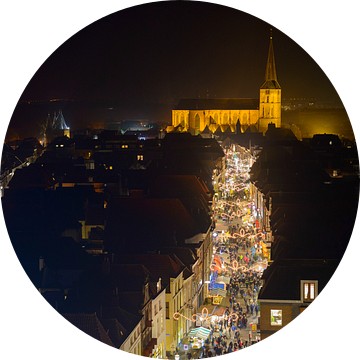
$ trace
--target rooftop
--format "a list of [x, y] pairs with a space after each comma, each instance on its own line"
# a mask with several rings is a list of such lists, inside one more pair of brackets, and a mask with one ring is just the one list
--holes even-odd
[[259, 99], [245, 98], [219, 98], [215, 99], [181, 99], [177, 106], [176, 105], [175, 110], [237, 110], [257, 110], [259, 106]]

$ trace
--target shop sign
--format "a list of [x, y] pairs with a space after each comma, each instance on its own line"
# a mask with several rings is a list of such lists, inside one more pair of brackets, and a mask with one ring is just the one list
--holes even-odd
[[213, 299], [213, 304], [218, 305], [220, 305], [222, 300], [222, 297], [220, 296], [214, 296]]

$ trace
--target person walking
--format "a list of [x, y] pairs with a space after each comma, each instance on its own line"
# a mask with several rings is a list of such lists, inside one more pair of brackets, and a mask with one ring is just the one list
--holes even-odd
[[244, 316], [243, 320], [244, 318], [244, 328], [247, 329], [247, 319], [245, 315]]

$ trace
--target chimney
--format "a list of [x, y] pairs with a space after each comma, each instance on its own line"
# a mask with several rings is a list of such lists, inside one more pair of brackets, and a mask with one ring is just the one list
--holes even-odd
[[161, 277], [159, 277], [159, 279], [157, 283], [157, 291], [160, 291], [161, 289], [161, 285], [162, 287], [161, 282]]

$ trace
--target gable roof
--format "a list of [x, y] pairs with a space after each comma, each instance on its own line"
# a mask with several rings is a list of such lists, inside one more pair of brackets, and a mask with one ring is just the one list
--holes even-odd
[[90, 336], [110, 346], [115, 347], [113, 343], [108, 335], [104, 329], [101, 323], [95, 314], [62, 314], [63, 317], [76, 327]]
[[212, 130], [211, 132], [208, 126], [209, 125], [206, 125], [204, 129], [201, 133], [202, 134], [206, 134], [211, 135], [212, 134]]
[[121, 324], [117, 319], [101, 319], [101, 323], [116, 348], [120, 348], [120, 347], [126, 338], [126, 336], [128, 333], [127, 331]]
[[141, 320], [143, 316], [143, 315], [136, 314], [136, 315], [129, 312], [118, 306], [114, 306], [116, 307], [103, 307], [102, 310], [102, 319], [116, 319], [122, 327], [126, 329], [127, 333], [131, 333], [132, 331], [138, 324]]
[[184, 268], [184, 264], [178, 263], [169, 255], [163, 254], [133, 254], [131, 255], [119, 255], [115, 256], [115, 261], [118, 262], [132, 264], [142, 264], [149, 272], [155, 279], [161, 278], [166, 284], [170, 278], [176, 278], [181, 272]]
[[[186, 266], [186, 268], [184, 272], [184, 278], [186, 278], [191, 275], [191, 270], [193, 265], [194, 265], [197, 260], [197, 258], [194, 253], [190, 248], [186, 247], [165, 247], [161, 249], [161, 253], [163, 254], [174, 255]], [[190, 271], [189, 275], [188, 271]]]

